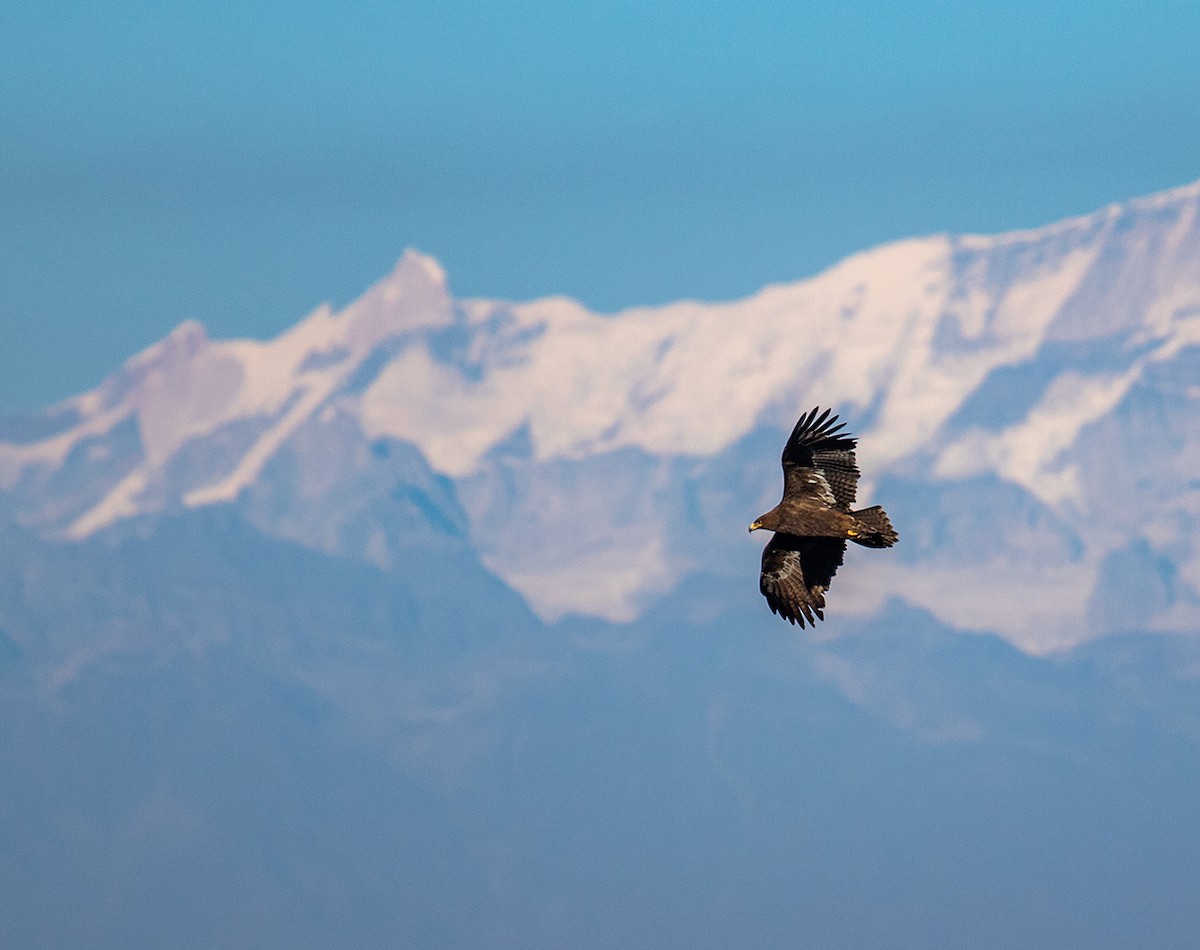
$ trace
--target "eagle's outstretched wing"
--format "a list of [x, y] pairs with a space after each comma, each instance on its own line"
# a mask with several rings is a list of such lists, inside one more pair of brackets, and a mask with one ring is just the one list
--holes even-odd
[[803, 628], [806, 622], [815, 624], [816, 619], [823, 619], [824, 593], [837, 569], [843, 563], [846, 541], [834, 538], [803, 538], [776, 533], [763, 550], [760, 589], [772, 611]]
[[840, 433], [846, 423], [835, 424], [838, 418], [828, 408], [822, 413], [818, 407], [801, 417], [784, 447], [781, 460], [784, 473], [784, 498], [805, 498], [848, 512], [855, 501], [859, 473], [855, 457], [856, 438]]

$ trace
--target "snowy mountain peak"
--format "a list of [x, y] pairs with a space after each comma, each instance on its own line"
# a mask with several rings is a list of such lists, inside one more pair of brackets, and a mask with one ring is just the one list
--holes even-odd
[[[905, 542], [891, 560], [877, 559], [838, 578], [842, 612], [870, 612], [897, 595], [960, 628], [998, 631], [1033, 650], [1073, 642], [1106, 625], [1103, 590], [1128, 545], [1145, 545], [1175, 567], [1146, 624], [1173, 630], [1200, 619], [1200, 551], [1191, 539], [1200, 513], [1192, 471], [1200, 469], [1200, 229], [1200, 183], [1034, 230], [994, 236], [936, 236], [897, 242], [857, 254], [810, 280], [771, 286], [744, 300], [712, 304], [689, 301], [602, 316], [562, 296], [521, 303], [454, 299], [438, 262], [409, 249], [389, 274], [338, 313], [324, 305], [273, 340], [211, 340], [191, 321], [128, 362], [98, 388], [47, 415], [38, 438], [0, 443], [0, 495], [20, 524], [79, 539], [128, 518], [211, 504], [249, 505], [260, 528], [385, 566], [404, 531], [371, 522], [372, 497], [398, 498], [385, 446], [407, 443], [456, 487], [472, 542], [488, 565], [549, 618], [572, 612], [629, 620], [690, 573], [744, 571], [724, 543], [778, 490], [777, 443], [799, 412], [815, 404], [837, 406], [861, 438], [862, 496], [887, 489]], [[968, 514], [983, 523], [950, 530]], [[433, 521], [458, 523], [442, 506]]]
[[393, 271], [350, 305], [340, 318], [345, 324], [343, 342], [354, 350], [370, 347], [395, 334], [442, 326], [454, 322], [454, 305], [447, 286], [445, 274], [437, 260], [410, 249], [405, 251]]

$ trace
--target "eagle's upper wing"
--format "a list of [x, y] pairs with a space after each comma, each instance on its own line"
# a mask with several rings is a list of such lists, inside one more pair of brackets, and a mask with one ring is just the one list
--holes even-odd
[[827, 409], [823, 412], [815, 408], [799, 419], [784, 448], [781, 459], [784, 472], [784, 496], [807, 496], [826, 505], [848, 511], [854, 503], [859, 472], [855, 458], [856, 438], [840, 432], [845, 423], [836, 424], [838, 418]]
[[823, 619], [824, 593], [838, 567], [842, 564], [846, 541], [833, 538], [802, 538], [776, 533], [763, 550], [760, 588], [772, 611], [803, 628], [806, 622], [815, 625], [815, 619]]

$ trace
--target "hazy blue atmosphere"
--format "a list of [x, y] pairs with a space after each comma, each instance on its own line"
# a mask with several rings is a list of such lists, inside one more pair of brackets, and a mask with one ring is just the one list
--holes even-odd
[[[1195, 950], [1200, 940], [1200, 8], [1195, 3], [250, 3], [7, 3], [0, 15], [0, 947], [24, 950], [428, 948], [435, 950]], [[832, 408], [859, 441], [856, 506], [883, 505], [900, 536], [894, 548], [850, 547], [828, 590], [824, 619], [803, 631], [772, 615], [759, 589], [764, 533], [745, 528], [780, 499], [780, 450], [798, 415], [815, 405]], [[840, 457], [838, 499], [855, 479]]]
[[185, 318], [200, 319], [215, 336], [274, 334], [326, 299], [343, 304], [388, 269], [406, 245], [434, 254], [448, 267], [457, 295], [522, 299], [563, 292], [600, 311], [685, 297], [728, 299], [816, 272], [842, 256], [888, 239], [930, 232], [989, 232], [1033, 226], [1193, 179], [1200, 150], [1200, 9], [1190, 2], [1085, 2], [562, 3], [64, 3], [44, 0], [0, 10], [0, 274], [0, 407], [33, 408], [81, 390]]

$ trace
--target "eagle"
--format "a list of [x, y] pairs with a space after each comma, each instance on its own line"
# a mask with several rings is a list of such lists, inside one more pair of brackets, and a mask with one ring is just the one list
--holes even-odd
[[759, 586], [772, 612], [801, 627], [824, 619], [825, 593], [838, 567], [842, 565], [847, 540], [872, 548], [891, 547], [899, 538], [882, 506], [853, 510], [859, 474], [855, 456], [856, 438], [842, 431], [846, 423], [837, 423], [838, 416], [817, 407], [800, 417], [782, 451], [784, 487], [781, 503], [749, 524], [749, 531], [764, 529], [775, 532], [763, 551]]

